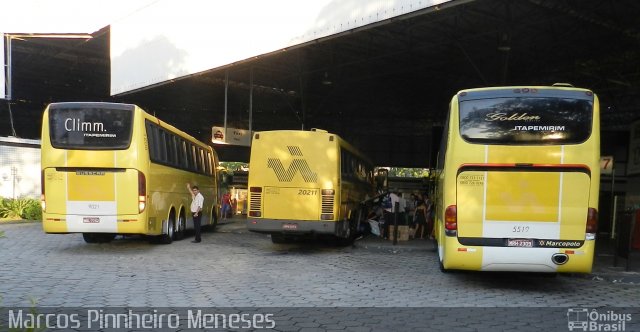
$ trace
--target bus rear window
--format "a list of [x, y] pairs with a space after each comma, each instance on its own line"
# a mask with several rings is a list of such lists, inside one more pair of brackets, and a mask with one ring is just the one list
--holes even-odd
[[51, 107], [49, 111], [49, 118], [50, 138], [52, 146], [56, 148], [86, 150], [126, 149], [130, 145], [133, 117], [133, 106], [129, 105], [98, 106], [84, 105], [69, 106], [65, 105], [58, 107]]
[[552, 97], [505, 97], [503, 98], [473, 99], [460, 101], [460, 133], [464, 140], [471, 143], [490, 144], [573, 144], [583, 142], [589, 138], [592, 126], [593, 100]]

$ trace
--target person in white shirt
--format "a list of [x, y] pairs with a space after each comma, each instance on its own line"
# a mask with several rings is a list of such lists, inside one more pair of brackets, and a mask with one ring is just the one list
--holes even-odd
[[204, 197], [200, 192], [198, 186], [191, 186], [190, 183], [187, 183], [187, 187], [192, 196], [192, 201], [190, 209], [192, 213], [193, 219], [194, 224], [195, 238], [191, 243], [201, 243], [201, 214], [203, 206], [204, 201]]
[[398, 190], [394, 188], [390, 190], [389, 195], [390, 206], [384, 206], [384, 233], [383, 238], [389, 238], [389, 226], [394, 224], [394, 212], [395, 204], [398, 203], [399, 209], [403, 209], [403, 206], [401, 205], [400, 196], [397, 194]]

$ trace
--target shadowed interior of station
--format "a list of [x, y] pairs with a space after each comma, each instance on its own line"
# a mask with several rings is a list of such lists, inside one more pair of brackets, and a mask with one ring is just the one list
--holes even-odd
[[[211, 141], [211, 127], [224, 124], [225, 72], [229, 74], [227, 126], [248, 129], [250, 102], [252, 106], [252, 131], [321, 128], [337, 134], [358, 147], [378, 165], [417, 167], [433, 166], [445, 116], [451, 97], [460, 89], [499, 85], [547, 85], [564, 82], [593, 90], [601, 99], [603, 153], [615, 154], [617, 149], [626, 149], [630, 122], [639, 117], [640, 86], [640, 30], [637, 24], [640, 6], [636, 1], [569, 0], [565, 1], [539, 0], [518, 1], [500, 0], [456, 1], [339, 35], [318, 40], [290, 49], [275, 52], [159, 85], [110, 97], [109, 26], [96, 32], [88, 39], [42, 38], [14, 33], [11, 42], [11, 101], [0, 101], [0, 135], [39, 139], [42, 111], [48, 103], [66, 101], [112, 101], [138, 104], [150, 113], [204, 141]], [[221, 160], [248, 161], [249, 147], [217, 147]], [[250, 90], [251, 72], [254, 86]]]

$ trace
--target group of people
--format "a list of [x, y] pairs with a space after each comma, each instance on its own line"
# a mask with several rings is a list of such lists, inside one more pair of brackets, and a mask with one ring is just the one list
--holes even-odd
[[409, 226], [410, 232], [410, 238], [422, 239], [433, 237], [433, 229], [432, 202], [428, 194], [411, 194], [409, 199], [405, 199], [398, 190], [391, 190], [388, 195], [383, 198], [379, 207], [375, 207], [371, 217], [378, 220], [380, 228], [380, 237], [389, 238], [389, 226], [394, 225], [396, 216], [394, 210], [397, 203], [398, 206], [397, 225], [404, 225]]

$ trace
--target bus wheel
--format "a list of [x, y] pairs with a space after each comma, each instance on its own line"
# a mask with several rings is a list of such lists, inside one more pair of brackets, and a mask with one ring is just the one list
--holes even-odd
[[181, 240], [185, 237], [186, 227], [186, 219], [184, 216], [184, 214], [180, 214], [177, 225], [177, 229], [175, 233], [175, 240]]
[[86, 243], [97, 243], [97, 234], [93, 233], [82, 233], [83, 238]]
[[448, 273], [449, 271], [445, 269], [442, 261], [438, 259], [439, 268], [442, 273]]
[[347, 222], [347, 226], [345, 231], [344, 238], [348, 240], [349, 239], [352, 237], [352, 233], [351, 224], [350, 222]]
[[112, 241], [115, 238], [116, 234], [112, 233], [83, 233], [83, 238], [86, 243], [108, 243]]
[[174, 226], [174, 222], [173, 218], [170, 218], [167, 222], [167, 234], [164, 234], [159, 237], [161, 237], [160, 242], [163, 244], [171, 244], [173, 240], [174, 236], [174, 230], [175, 232]]
[[108, 243], [115, 239], [116, 235], [115, 233], [103, 233], [98, 235], [98, 243]]
[[272, 243], [277, 244], [283, 244], [288, 242], [286, 236], [282, 234], [271, 234], [271, 239]]
[[218, 223], [218, 219], [219, 219], [215, 211], [215, 208], [212, 207], [211, 214], [211, 216], [213, 220], [212, 225], [211, 223], [210, 229], [212, 232], [216, 230]]

